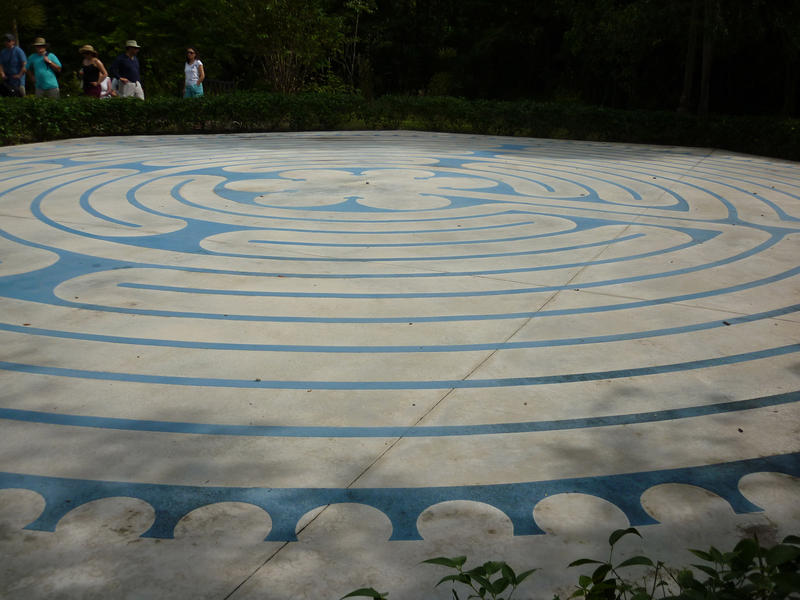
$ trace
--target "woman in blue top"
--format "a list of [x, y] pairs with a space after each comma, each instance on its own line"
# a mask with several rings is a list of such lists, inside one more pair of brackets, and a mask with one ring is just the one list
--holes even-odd
[[200, 60], [195, 48], [189, 47], [186, 52], [187, 57], [184, 68], [185, 78], [183, 92], [183, 98], [190, 98], [203, 96], [203, 88], [202, 83], [205, 78], [205, 74], [203, 64]]

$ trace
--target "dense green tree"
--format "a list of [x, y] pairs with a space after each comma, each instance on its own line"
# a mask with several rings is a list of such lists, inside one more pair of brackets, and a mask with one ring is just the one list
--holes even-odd
[[688, 112], [777, 113], [798, 114], [797, 83], [800, 73], [800, 0], [514, 0], [292, 0], [161, 0], [124, 4], [103, 0], [66, 1], [12, 0], [1, 16], [9, 30], [16, 19], [24, 47], [37, 35], [45, 35], [65, 65], [62, 81], [68, 81], [79, 64], [78, 48], [85, 43], [93, 44], [107, 64], [123, 49], [125, 39], [135, 39], [143, 46], [140, 57], [147, 96], [180, 92], [185, 46], [198, 47], [209, 78], [238, 82], [240, 88], [261, 88], [288, 93], [304, 90], [356, 90], [366, 95], [401, 94], [451, 95], [495, 99], [527, 98], [569, 100], [623, 108], [679, 108]]
[[4, 32], [9, 32], [19, 39], [24, 39], [24, 37], [33, 37], [38, 29], [41, 28], [45, 21], [45, 7], [37, 0], [5, 0], [3, 9], [0, 12], [0, 25]]

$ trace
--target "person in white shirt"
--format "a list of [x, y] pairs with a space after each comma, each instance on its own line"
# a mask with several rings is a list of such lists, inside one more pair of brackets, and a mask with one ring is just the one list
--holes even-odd
[[186, 53], [186, 62], [184, 68], [185, 78], [183, 92], [183, 98], [190, 98], [203, 96], [203, 88], [202, 83], [205, 78], [205, 74], [203, 64], [200, 60], [196, 49], [192, 47], [188, 47]]

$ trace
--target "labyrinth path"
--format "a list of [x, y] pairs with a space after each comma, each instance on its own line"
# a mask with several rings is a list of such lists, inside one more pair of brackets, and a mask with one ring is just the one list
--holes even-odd
[[516, 537], [543, 534], [536, 505], [557, 494], [584, 494], [610, 502], [636, 527], [660, 521], [641, 499], [657, 485], [685, 484], [713, 492], [739, 514], [763, 510], [739, 485], [758, 472], [800, 477], [800, 164], [710, 150], [405, 132], [357, 132], [73, 140], [0, 149], [0, 495], [19, 489], [41, 497], [41, 511], [23, 523], [27, 530], [53, 532], [70, 512], [93, 501], [124, 496], [150, 505], [153, 519], [141, 537], [171, 539], [179, 522], [198, 508], [228, 501], [255, 505], [270, 515], [267, 541], [291, 541], [319, 507], [344, 503], [371, 506], [390, 521], [391, 541], [420, 540], [420, 517], [442, 502], [471, 501], [494, 507], [509, 518]]

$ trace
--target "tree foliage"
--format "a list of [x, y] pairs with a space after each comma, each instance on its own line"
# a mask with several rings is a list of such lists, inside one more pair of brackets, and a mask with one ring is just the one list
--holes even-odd
[[109, 63], [128, 39], [136, 39], [143, 47], [140, 53], [148, 96], [179, 93], [185, 45], [198, 47], [209, 78], [238, 82], [238, 87], [289, 93], [313, 90], [358, 90], [368, 97], [387, 94], [446, 95], [491, 99], [571, 100], [617, 108], [682, 109], [687, 112], [700, 112], [798, 115], [797, 83], [800, 78], [800, 0], [531, 0], [304, 0], [161, 0], [124, 4], [103, 0], [87, 0], [77, 3], [53, 0], [45, 6], [37, 0], [12, 0], [2, 16], [8, 29], [16, 22], [25, 49], [34, 37], [44, 35], [65, 64], [65, 77], [78, 68], [77, 47], [90, 42]]

